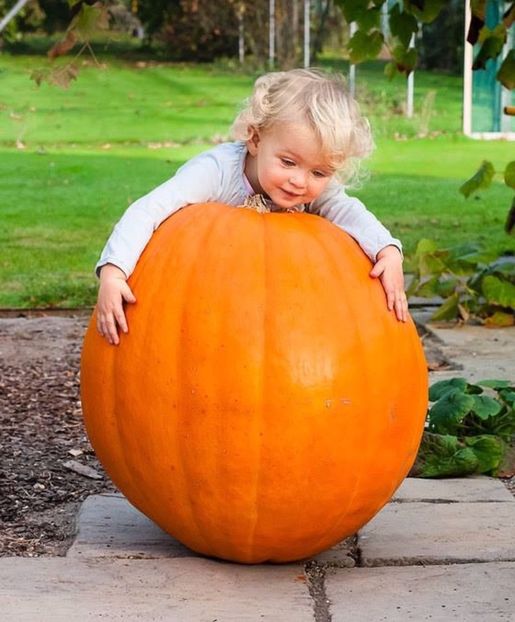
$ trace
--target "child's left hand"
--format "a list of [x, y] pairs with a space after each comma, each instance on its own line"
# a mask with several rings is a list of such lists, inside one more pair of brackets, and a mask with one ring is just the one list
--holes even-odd
[[394, 309], [397, 319], [404, 322], [408, 320], [408, 307], [406, 295], [404, 289], [404, 279], [402, 265], [402, 257], [398, 248], [392, 245], [387, 246], [377, 253], [376, 262], [370, 273], [371, 277], [375, 278], [379, 277], [386, 294], [388, 311]]

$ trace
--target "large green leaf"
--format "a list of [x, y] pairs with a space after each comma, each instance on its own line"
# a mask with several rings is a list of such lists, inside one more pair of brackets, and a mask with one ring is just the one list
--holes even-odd
[[495, 474], [499, 467], [504, 457], [506, 446], [502, 439], [494, 435], [477, 435], [479, 436], [465, 437], [464, 440], [466, 446], [472, 449], [478, 460], [477, 473], [488, 473]]
[[482, 280], [481, 285], [482, 291], [487, 301], [492, 304], [496, 304], [505, 307], [511, 308], [515, 310], [515, 285], [505, 280], [492, 275], [487, 275]]
[[397, 37], [404, 47], [407, 48], [411, 40], [412, 35], [418, 31], [418, 23], [416, 19], [413, 15], [400, 10], [399, 4], [395, 4], [390, 11], [389, 23], [391, 32], [393, 36]]
[[337, 0], [337, 4], [341, 9], [347, 23], [351, 23], [359, 20], [362, 15], [368, 11], [368, 6], [369, 2], [361, 0]]
[[484, 189], [489, 187], [495, 174], [495, 170], [491, 162], [484, 160], [475, 174], [460, 187], [459, 191], [467, 198], [473, 193], [480, 189]]
[[435, 434], [425, 431], [423, 435], [416, 459], [410, 474], [411, 476], [431, 478], [442, 477], [462, 476], [475, 473], [479, 465], [479, 461], [474, 451], [460, 442], [456, 436]]
[[502, 256], [497, 259], [491, 262], [487, 267], [485, 274], [494, 274], [501, 275], [509, 279], [515, 278], [515, 262], [512, 257], [508, 256]]
[[382, 34], [379, 30], [374, 30], [368, 33], [359, 30], [354, 33], [348, 44], [351, 63], [356, 64], [367, 60], [376, 58], [382, 47], [384, 39]]
[[477, 382], [479, 385], [494, 389], [495, 390], [499, 390], [509, 388], [513, 386], [511, 381], [507, 380], [489, 379], [485, 379]]
[[421, 253], [432, 252], [438, 249], [438, 246], [435, 240], [430, 239], [426, 238], [421, 238], [417, 244], [416, 253]]
[[485, 318], [485, 327], [494, 327], [498, 328], [505, 327], [510, 327], [515, 325], [515, 317], [513, 313], [508, 313], [503, 311], [496, 310], [492, 314]]
[[404, 9], [411, 13], [420, 21], [426, 23], [433, 22], [440, 13], [442, 9], [446, 4], [446, 0], [404, 0]]
[[429, 392], [429, 400], [432, 402], [436, 402], [448, 393], [457, 389], [465, 393], [468, 384], [465, 378], [459, 377], [454, 377], [454, 378], [438, 381], [431, 385]]
[[484, 21], [485, 19], [485, 12], [486, 8], [487, 0], [470, 0], [470, 4], [471, 10], [472, 15], [479, 18]]
[[386, 77], [390, 80], [391, 80], [400, 72], [398, 72], [396, 64], [390, 61], [391, 62], [386, 63], [384, 67], [384, 73]]
[[489, 30], [485, 25], [480, 34], [480, 42], [482, 42], [480, 49], [474, 60], [472, 68], [474, 70], [486, 68], [486, 62], [490, 59], [496, 59], [502, 52], [506, 39], [506, 27], [501, 23], [492, 30]]
[[515, 51], [513, 49], [509, 51], [499, 69], [496, 76], [497, 80], [502, 83], [505, 88], [512, 90], [515, 88]]
[[489, 396], [483, 395], [474, 395], [473, 397], [474, 401], [473, 412], [476, 416], [483, 420], [487, 419], [496, 415], [501, 411], [502, 405], [498, 401], [493, 398]]
[[370, 8], [365, 11], [363, 11], [357, 16], [356, 20], [359, 27], [363, 31], [367, 32], [373, 28], [380, 28], [381, 11], [380, 6], [376, 8]]
[[420, 276], [439, 275], [446, 269], [446, 261], [445, 261], [449, 254], [447, 250], [443, 249], [438, 249], [436, 244], [433, 240], [423, 239], [418, 242], [414, 260]]
[[433, 405], [428, 414], [430, 431], [442, 434], [455, 434], [459, 431], [461, 422], [466, 415], [474, 408], [474, 396], [464, 393], [459, 388], [446, 393]]
[[507, 164], [504, 173], [504, 180], [506, 184], [510, 187], [515, 189], [515, 159]]
[[393, 49], [392, 53], [392, 57], [397, 67], [398, 71], [407, 75], [415, 68], [417, 61], [418, 54], [416, 48], [411, 48], [407, 49], [402, 45], [398, 45]]
[[457, 293], [452, 294], [454, 295], [449, 296], [439, 308], [435, 311], [431, 317], [431, 321], [446, 321], [453, 320], [457, 318], [459, 313], [459, 297]]
[[107, 12], [105, 6], [100, 2], [90, 5], [83, 3], [81, 6], [79, 11], [70, 24], [70, 29], [73, 29], [83, 41], [89, 40], [96, 33], [99, 28], [105, 28], [107, 25]]
[[507, 389], [505, 389], [500, 391], [500, 396], [502, 400], [503, 400], [513, 408], [515, 407], [515, 387], [511, 387]]

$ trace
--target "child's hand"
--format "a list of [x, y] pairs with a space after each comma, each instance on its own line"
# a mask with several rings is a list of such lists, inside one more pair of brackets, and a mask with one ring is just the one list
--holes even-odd
[[111, 345], [119, 345], [119, 338], [117, 328], [117, 324], [125, 334], [129, 331], [123, 308], [123, 301], [130, 303], [135, 303], [136, 299], [126, 281], [125, 273], [119, 268], [112, 264], [106, 264], [101, 268], [100, 275], [100, 284], [97, 302], [97, 330]]
[[370, 274], [371, 277], [375, 278], [379, 277], [386, 294], [388, 311], [394, 309], [397, 319], [404, 322], [408, 320], [408, 306], [406, 296], [404, 289], [404, 279], [402, 265], [402, 257], [398, 248], [392, 245], [382, 249], [377, 255], [377, 260]]

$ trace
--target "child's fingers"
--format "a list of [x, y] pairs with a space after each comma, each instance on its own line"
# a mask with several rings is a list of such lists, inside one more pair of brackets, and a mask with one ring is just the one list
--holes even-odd
[[122, 296], [125, 301], [132, 304], [136, 302], [136, 298], [133, 293], [129, 286], [125, 283], [123, 288], [122, 291]]
[[380, 276], [384, 271], [384, 262], [380, 259], [373, 267], [369, 274], [372, 278], [376, 278]]
[[128, 326], [125, 315], [122, 308], [118, 308], [114, 310], [114, 314], [116, 321], [120, 327], [123, 332], [126, 333], [128, 332]]
[[97, 329], [100, 335], [101, 335], [112, 345], [118, 345], [119, 339], [115, 321], [112, 313], [99, 313], [97, 320]]
[[404, 292], [396, 295], [395, 302], [395, 311], [397, 319], [400, 321], [406, 322], [408, 318], [408, 305], [406, 296]]
[[117, 330], [116, 323], [114, 319], [113, 314], [109, 314], [106, 319], [103, 323], [103, 332], [104, 336], [108, 341], [112, 345], [119, 345], [119, 338]]

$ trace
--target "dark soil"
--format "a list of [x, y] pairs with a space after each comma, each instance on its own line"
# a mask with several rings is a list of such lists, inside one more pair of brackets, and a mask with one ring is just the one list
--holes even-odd
[[[64, 317], [22, 317], [0, 318], [0, 556], [23, 556], [64, 555], [75, 533], [75, 521], [80, 502], [89, 495], [116, 490], [94, 456], [84, 430], [79, 395], [79, 367], [80, 349], [88, 317], [81, 315]], [[445, 369], [449, 365], [436, 345], [423, 334], [429, 369]], [[515, 477], [505, 482], [515, 495]], [[76, 472], [82, 466], [90, 469], [86, 475]]]
[[[114, 489], [95, 457], [85, 434], [79, 398], [79, 368], [80, 346], [86, 322], [85, 318], [46, 318], [32, 319], [0, 319], [0, 556], [17, 555], [31, 556], [65, 554], [75, 531], [75, 519], [80, 502], [89, 495]], [[98, 480], [77, 473], [64, 465], [73, 461], [90, 467], [98, 473]]]

